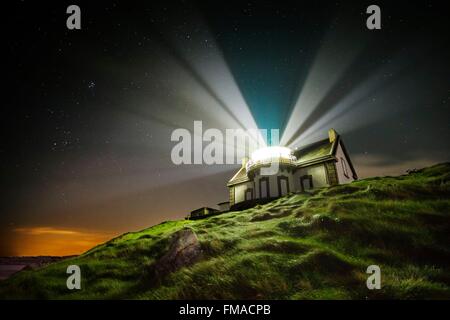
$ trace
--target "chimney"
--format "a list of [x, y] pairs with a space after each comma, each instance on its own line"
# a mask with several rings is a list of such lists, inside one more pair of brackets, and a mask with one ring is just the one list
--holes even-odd
[[333, 128], [329, 129], [328, 134], [328, 135], [330, 143], [332, 143], [337, 139], [338, 135], [336, 131]]
[[249, 160], [249, 158], [247, 157], [243, 157], [242, 160], [242, 167], [245, 168], [247, 163]]

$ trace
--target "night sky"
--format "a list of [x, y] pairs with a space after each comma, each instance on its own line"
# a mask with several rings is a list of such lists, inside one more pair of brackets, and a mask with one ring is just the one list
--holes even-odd
[[[441, 1], [406, 1], [376, 2], [382, 11], [382, 30], [366, 29], [366, 7], [373, 2], [323, 1], [235, 1], [176, 2], [84, 1], [24, 1], [3, 4], [6, 98], [2, 105], [1, 183], [2, 201], [0, 220], [0, 255], [55, 255], [76, 254], [123, 232], [138, 230], [166, 220], [182, 219], [190, 210], [228, 200], [226, 183], [240, 165], [174, 165], [171, 161], [171, 132], [177, 128], [192, 129], [194, 120], [202, 120], [204, 128], [275, 128], [282, 132], [281, 144], [296, 148], [325, 137], [331, 126], [341, 134], [360, 177], [395, 174], [450, 160], [450, 53], [447, 10]], [[66, 9], [71, 3], [81, 6], [81, 30], [68, 30]]]

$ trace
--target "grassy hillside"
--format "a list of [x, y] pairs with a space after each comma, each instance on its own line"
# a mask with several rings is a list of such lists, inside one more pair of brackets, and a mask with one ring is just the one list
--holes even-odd
[[[294, 194], [242, 212], [233, 212], [196, 221], [169, 221], [138, 232], [125, 234], [93, 249], [78, 257], [53, 264], [39, 270], [22, 272], [0, 283], [0, 298], [39, 298], [88, 299], [119, 298], [144, 299], [342, 299], [377, 299], [450, 298], [450, 164], [446, 163], [398, 177], [371, 178], [340, 186], [320, 189], [308, 194]], [[193, 230], [192, 244], [196, 241], [201, 249], [190, 262], [176, 266], [166, 254], [174, 242], [174, 235], [185, 229]], [[66, 267], [70, 264], [80, 265], [82, 273], [82, 290], [69, 291], [66, 287]], [[366, 286], [366, 267], [373, 264], [380, 265], [382, 274], [382, 290], [368, 290]]]

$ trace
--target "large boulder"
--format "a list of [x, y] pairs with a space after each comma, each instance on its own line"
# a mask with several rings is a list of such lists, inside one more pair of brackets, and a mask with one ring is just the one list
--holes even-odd
[[202, 255], [202, 251], [201, 246], [195, 233], [190, 229], [184, 229], [175, 233], [171, 238], [168, 251], [154, 264], [153, 269], [154, 276], [159, 279], [160, 279], [170, 273], [179, 270], [180, 268], [192, 265], [200, 259]]

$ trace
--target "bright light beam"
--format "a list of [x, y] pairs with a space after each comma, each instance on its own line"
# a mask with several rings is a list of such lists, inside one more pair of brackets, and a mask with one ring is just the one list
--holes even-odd
[[[310, 127], [296, 138], [289, 146], [292, 147], [298, 147], [313, 141], [330, 127], [337, 128], [340, 133], [356, 129], [377, 121], [389, 115], [400, 112], [410, 105], [415, 104], [422, 100], [420, 92], [416, 92], [412, 97], [411, 92], [414, 87], [423, 87], [426, 83], [416, 83], [426, 81], [426, 76], [419, 76], [421, 67], [426, 67], [427, 59], [423, 50], [411, 49], [416, 47], [412, 46], [410, 50], [405, 50], [393, 58], [388, 60], [379, 70], [375, 72], [365, 81], [359, 84], [334, 106], [327, 111], [323, 116]], [[389, 109], [385, 106], [390, 103], [394, 103]], [[418, 73], [413, 76], [410, 75], [413, 73]], [[365, 116], [368, 114], [372, 115], [369, 117]]]
[[294, 139], [301, 134], [305, 123], [311, 118], [317, 107], [333, 87], [338, 83], [340, 78], [351, 64], [364, 45], [362, 35], [351, 31], [351, 27], [346, 24], [341, 22], [342, 17], [335, 19], [331, 25], [330, 30], [323, 40], [323, 44], [317, 55], [305, 81], [302, 89], [292, 111], [280, 142], [281, 145], [291, 145]]
[[[189, 20], [192, 24], [183, 26], [186, 33], [186, 37], [180, 37], [178, 32], [171, 23], [170, 19], [166, 20], [166, 25], [160, 26], [167, 32], [166, 36], [180, 60], [184, 61], [196, 79], [215, 99], [224, 110], [231, 115], [236, 124], [228, 128], [254, 129], [251, 132], [257, 132], [257, 125], [243, 96], [224, 58], [223, 53], [209, 29], [203, 18], [197, 13], [192, 13], [193, 17]], [[259, 134], [252, 138], [257, 141], [262, 138]], [[208, 109], [210, 105], [206, 105]]]

